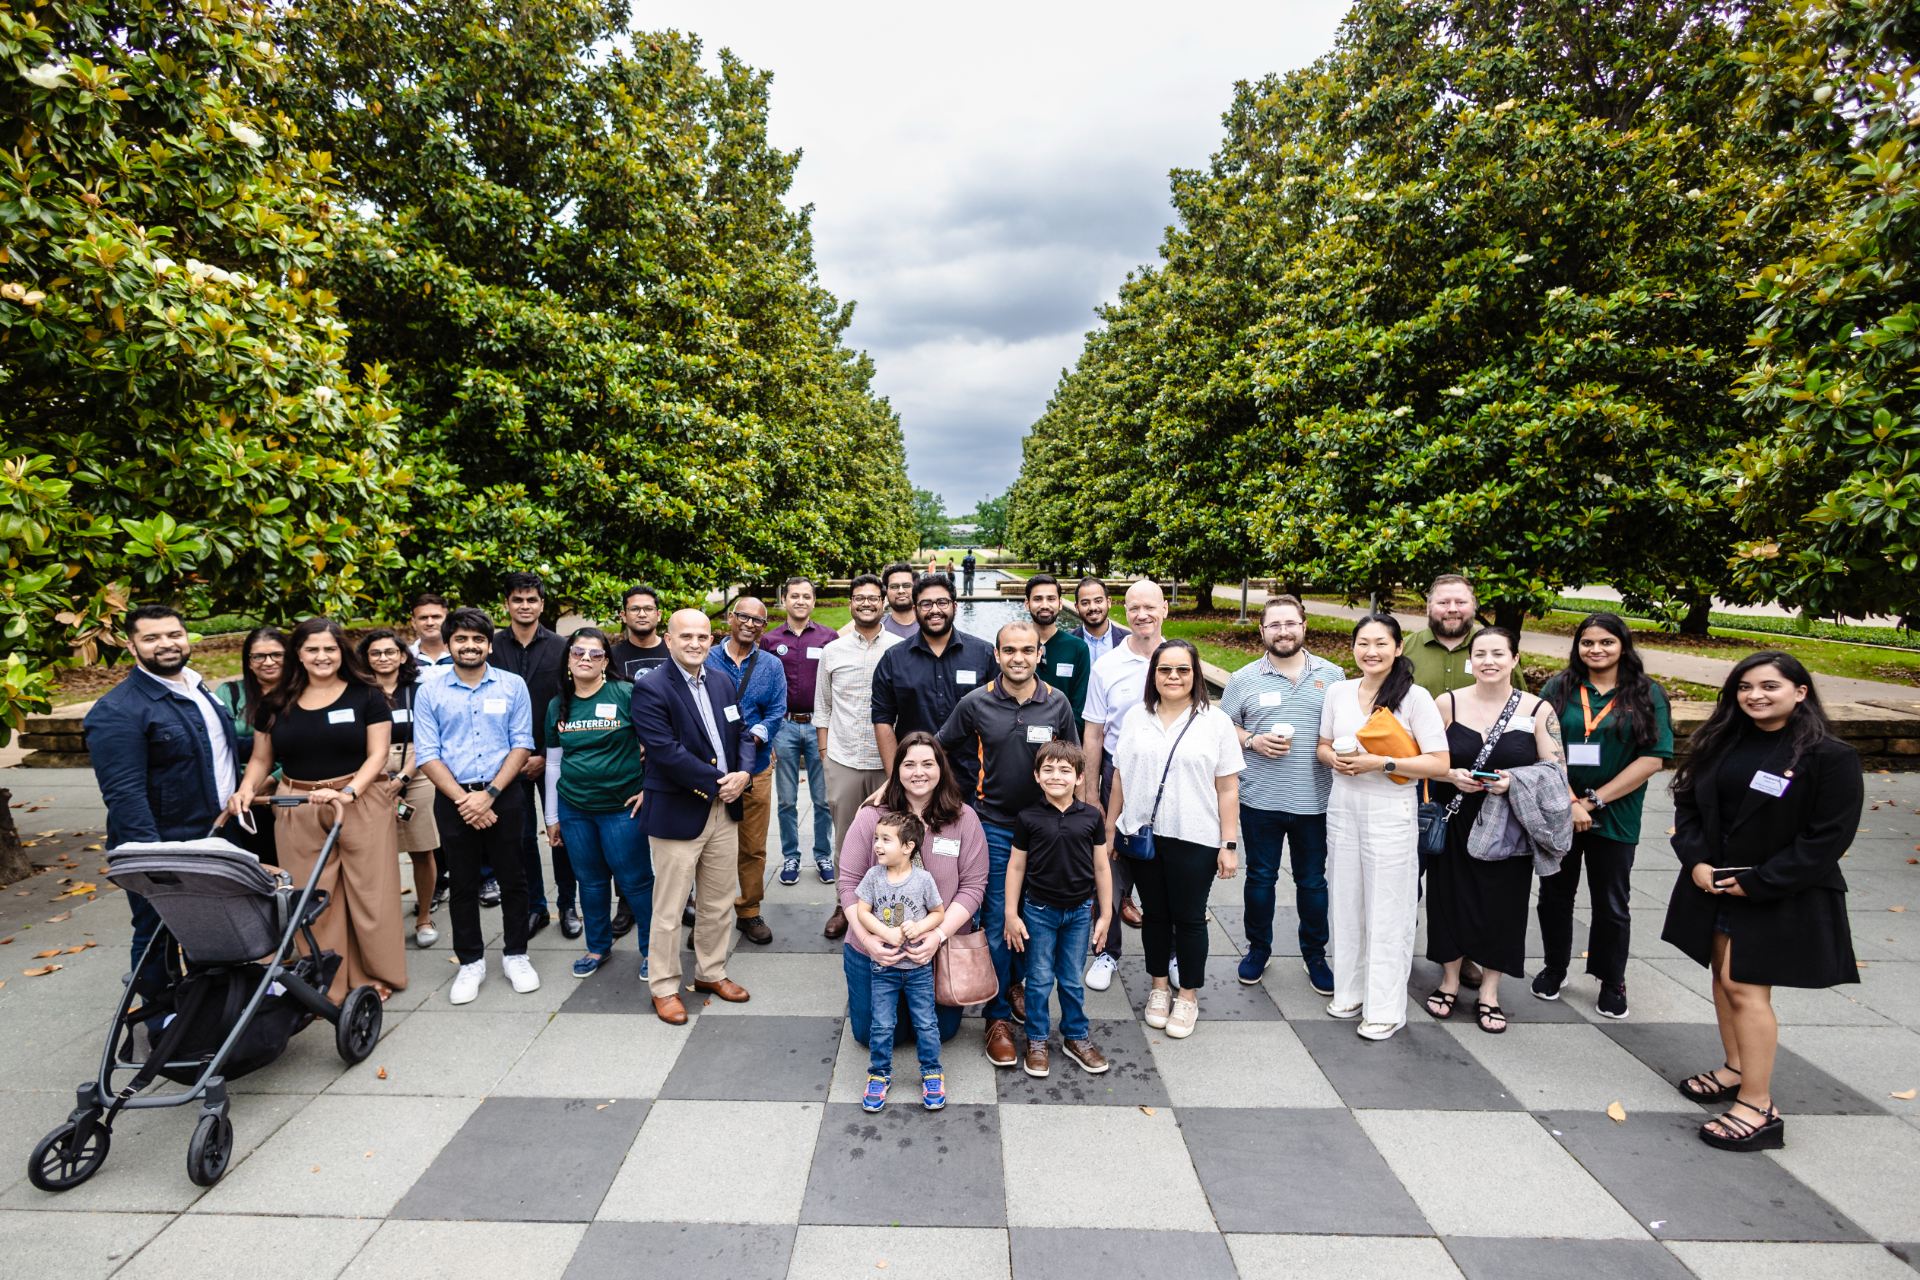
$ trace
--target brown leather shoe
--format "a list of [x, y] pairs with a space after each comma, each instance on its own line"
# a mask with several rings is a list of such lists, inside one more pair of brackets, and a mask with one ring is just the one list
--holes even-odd
[[1049, 1049], [1046, 1043], [1029, 1041], [1023, 1065], [1024, 1072], [1034, 1078], [1046, 1078], [1050, 1073]]
[[986, 1054], [991, 1064], [997, 1067], [1013, 1067], [1016, 1063], [1017, 1057], [1011, 1024], [1004, 1020], [994, 1019], [987, 1023], [985, 1035]]
[[1119, 913], [1121, 921], [1127, 926], [1137, 929], [1141, 927], [1143, 918], [1141, 908], [1130, 898], [1122, 902]]
[[672, 1025], [685, 1025], [688, 1020], [688, 1015], [683, 1003], [677, 994], [664, 997], [652, 997], [652, 1002], [655, 1013], [662, 1021]]
[[1091, 1040], [1063, 1040], [1062, 1048], [1066, 1056], [1090, 1074], [1102, 1074], [1109, 1070], [1111, 1063]]
[[830, 939], [840, 939], [846, 934], [848, 926], [846, 915], [840, 906], [836, 905], [823, 930], [824, 936]]
[[758, 945], [769, 945], [773, 939], [773, 932], [761, 917], [738, 917], [736, 924], [739, 931], [748, 941]]
[[697, 981], [693, 984], [695, 991], [712, 994], [725, 1001], [732, 1003], [746, 1003], [750, 998], [749, 993], [742, 987], [727, 977], [713, 982]]
[[1026, 1016], [1024, 983], [1010, 984], [1008, 991], [1008, 999], [1011, 1006], [1013, 1021], [1024, 1026], [1026, 1022]]

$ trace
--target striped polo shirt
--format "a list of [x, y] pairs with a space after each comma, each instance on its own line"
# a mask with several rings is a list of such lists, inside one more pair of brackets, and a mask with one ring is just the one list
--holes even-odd
[[1249, 733], [1267, 733], [1280, 723], [1291, 723], [1296, 730], [1289, 753], [1273, 761], [1249, 749], [1244, 752], [1247, 768], [1240, 776], [1240, 802], [1250, 808], [1296, 814], [1325, 813], [1331, 788], [1331, 771], [1315, 758], [1322, 707], [1326, 692], [1346, 677], [1337, 665], [1310, 652], [1299, 683], [1278, 672], [1264, 654], [1236, 671], [1228, 681], [1220, 706], [1235, 725]]

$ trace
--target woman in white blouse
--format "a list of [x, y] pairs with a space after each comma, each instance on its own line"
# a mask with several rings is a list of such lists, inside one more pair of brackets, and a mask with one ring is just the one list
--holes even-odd
[[[1419, 789], [1412, 780], [1442, 777], [1450, 766], [1444, 726], [1432, 695], [1414, 683], [1412, 663], [1404, 657], [1401, 626], [1390, 614], [1369, 614], [1355, 625], [1352, 651], [1362, 676], [1333, 685], [1324, 699], [1317, 755], [1334, 773], [1327, 818], [1331, 948], [1334, 994], [1326, 1012], [1339, 1019], [1360, 1018], [1359, 1036], [1384, 1041], [1404, 1025], [1416, 927], [1419, 875], [1417, 850]], [[1417, 754], [1390, 756], [1368, 751], [1357, 736], [1378, 710], [1384, 710], [1417, 745]]]
[[[1117, 856], [1128, 856], [1115, 842], [1114, 832], [1132, 838], [1151, 825], [1152, 858], [1134, 858], [1129, 866], [1142, 903], [1142, 947], [1151, 984], [1144, 1022], [1176, 1039], [1191, 1035], [1197, 1018], [1197, 991], [1204, 983], [1208, 944], [1207, 901], [1213, 878], [1230, 879], [1237, 873], [1238, 777], [1246, 763], [1230, 718], [1211, 705], [1196, 649], [1185, 640], [1166, 640], [1150, 658], [1142, 704], [1125, 718], [1115, 749], [1114, 773], [1107, 813], [1108, 844]], [[1169, 960], [1177, 957], [1178, 989], [1173, 991], [1169, 976]]]

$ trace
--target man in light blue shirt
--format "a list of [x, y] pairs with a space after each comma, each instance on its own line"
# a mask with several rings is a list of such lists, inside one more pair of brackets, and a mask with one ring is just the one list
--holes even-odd
[[767, 605], [758, 598], [743, 595], [734, 600], [727, 611], [728, 639], [710, 650], [704, 665], [727, 675], [737, 691], [737, 703], [744, 730], [741, 742], [741, 767], [752, 779], [743, 795], [743, 813], [738, 834], [739, 895], [735, 904], [736, 927], [749, 942], [767, 946], [774, 936], [760, 913], [765, 884], [766, 844], [774, 796], [773, 738], [787, 717], [787, 680], [782, 660], [759, 646], [768, 622]]
[[415, 758], [436, 789], [435, 814], [451, 879], [450, 915], [459, 970], [449, 994], [454, 1005], [473, 1001], [487, 973], [479, 904], [482, 868], [491, 865], [502, 891], [503, 969], [517, 993], [536, 991], [540, 983], [527, 955], [529, 910], [527, 882], [519, 853], [524, 789], [512, 786], [534, 746], [532, 708], [527, 686], [520, 677], [489, 665], [493, 630], [491, 620], [478, 609], [460, 608], [448, 616], [445, 634], [455, 661], [450, 676], [420, 684], [414, 709]]

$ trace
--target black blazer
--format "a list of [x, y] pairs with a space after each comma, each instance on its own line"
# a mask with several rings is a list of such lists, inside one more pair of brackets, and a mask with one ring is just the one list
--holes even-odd
[[[195, 708], [137, 669], [97, 701], [84, 720], [85, 742], [107, 810], [108, 845], [205, 838], [222, 812], [205, 720]], [[230, 713], [203, 688], [200, 695], [215, 709], [230, 759], [235, 754], [235, 740]], [[245, 767], [238, 765], [236, 781]]]
[[[1858, 754], [1844, 742], [1829, 740], [1813, 746], [1794, 764], [1786, 792], [1778, 797], [1747, 787], [1731, 813], [1720, 809], [1718, 777], [1712, 765], [1696, 773], [1691, 789], [1677, 794], [1673, 845], [1681, 864], [1662, 936], [1702, 964], [1710, 963], [1713, 933], [1726, 931], [1733, 940], [1731, 972], [1737, 982], [1817, 988], [1858, 981], [1845, 908], [1846, 882], [1838, 864], [1855, 836], [1864, 803], [1864, 785]], [[1694, 866], [1753, 866], [1737, 878], [1747, 897], [1707, 894], [1692, 884]], [[1761, 767], [1768, 772], [1786, 775], [1791, 746], [1784, 735]]]
[[[715, 758], [712, 744], [680, 666], [671, 660], [636, 679], [630, 708], [635, 731], [644, 750], [646, 801], [639, 816], [649, 837], [683, 840], [696, 838], [705, 827], [722, 775], [740, 770], [740, 740], [744, 727], [730, 677], [709, 667], [704, 670], [704, 686], [724, 748], [724, 760]], [[727, 816], [738, 822], [743, 814], [743, 800], [737, 799], [726, 805]]]

